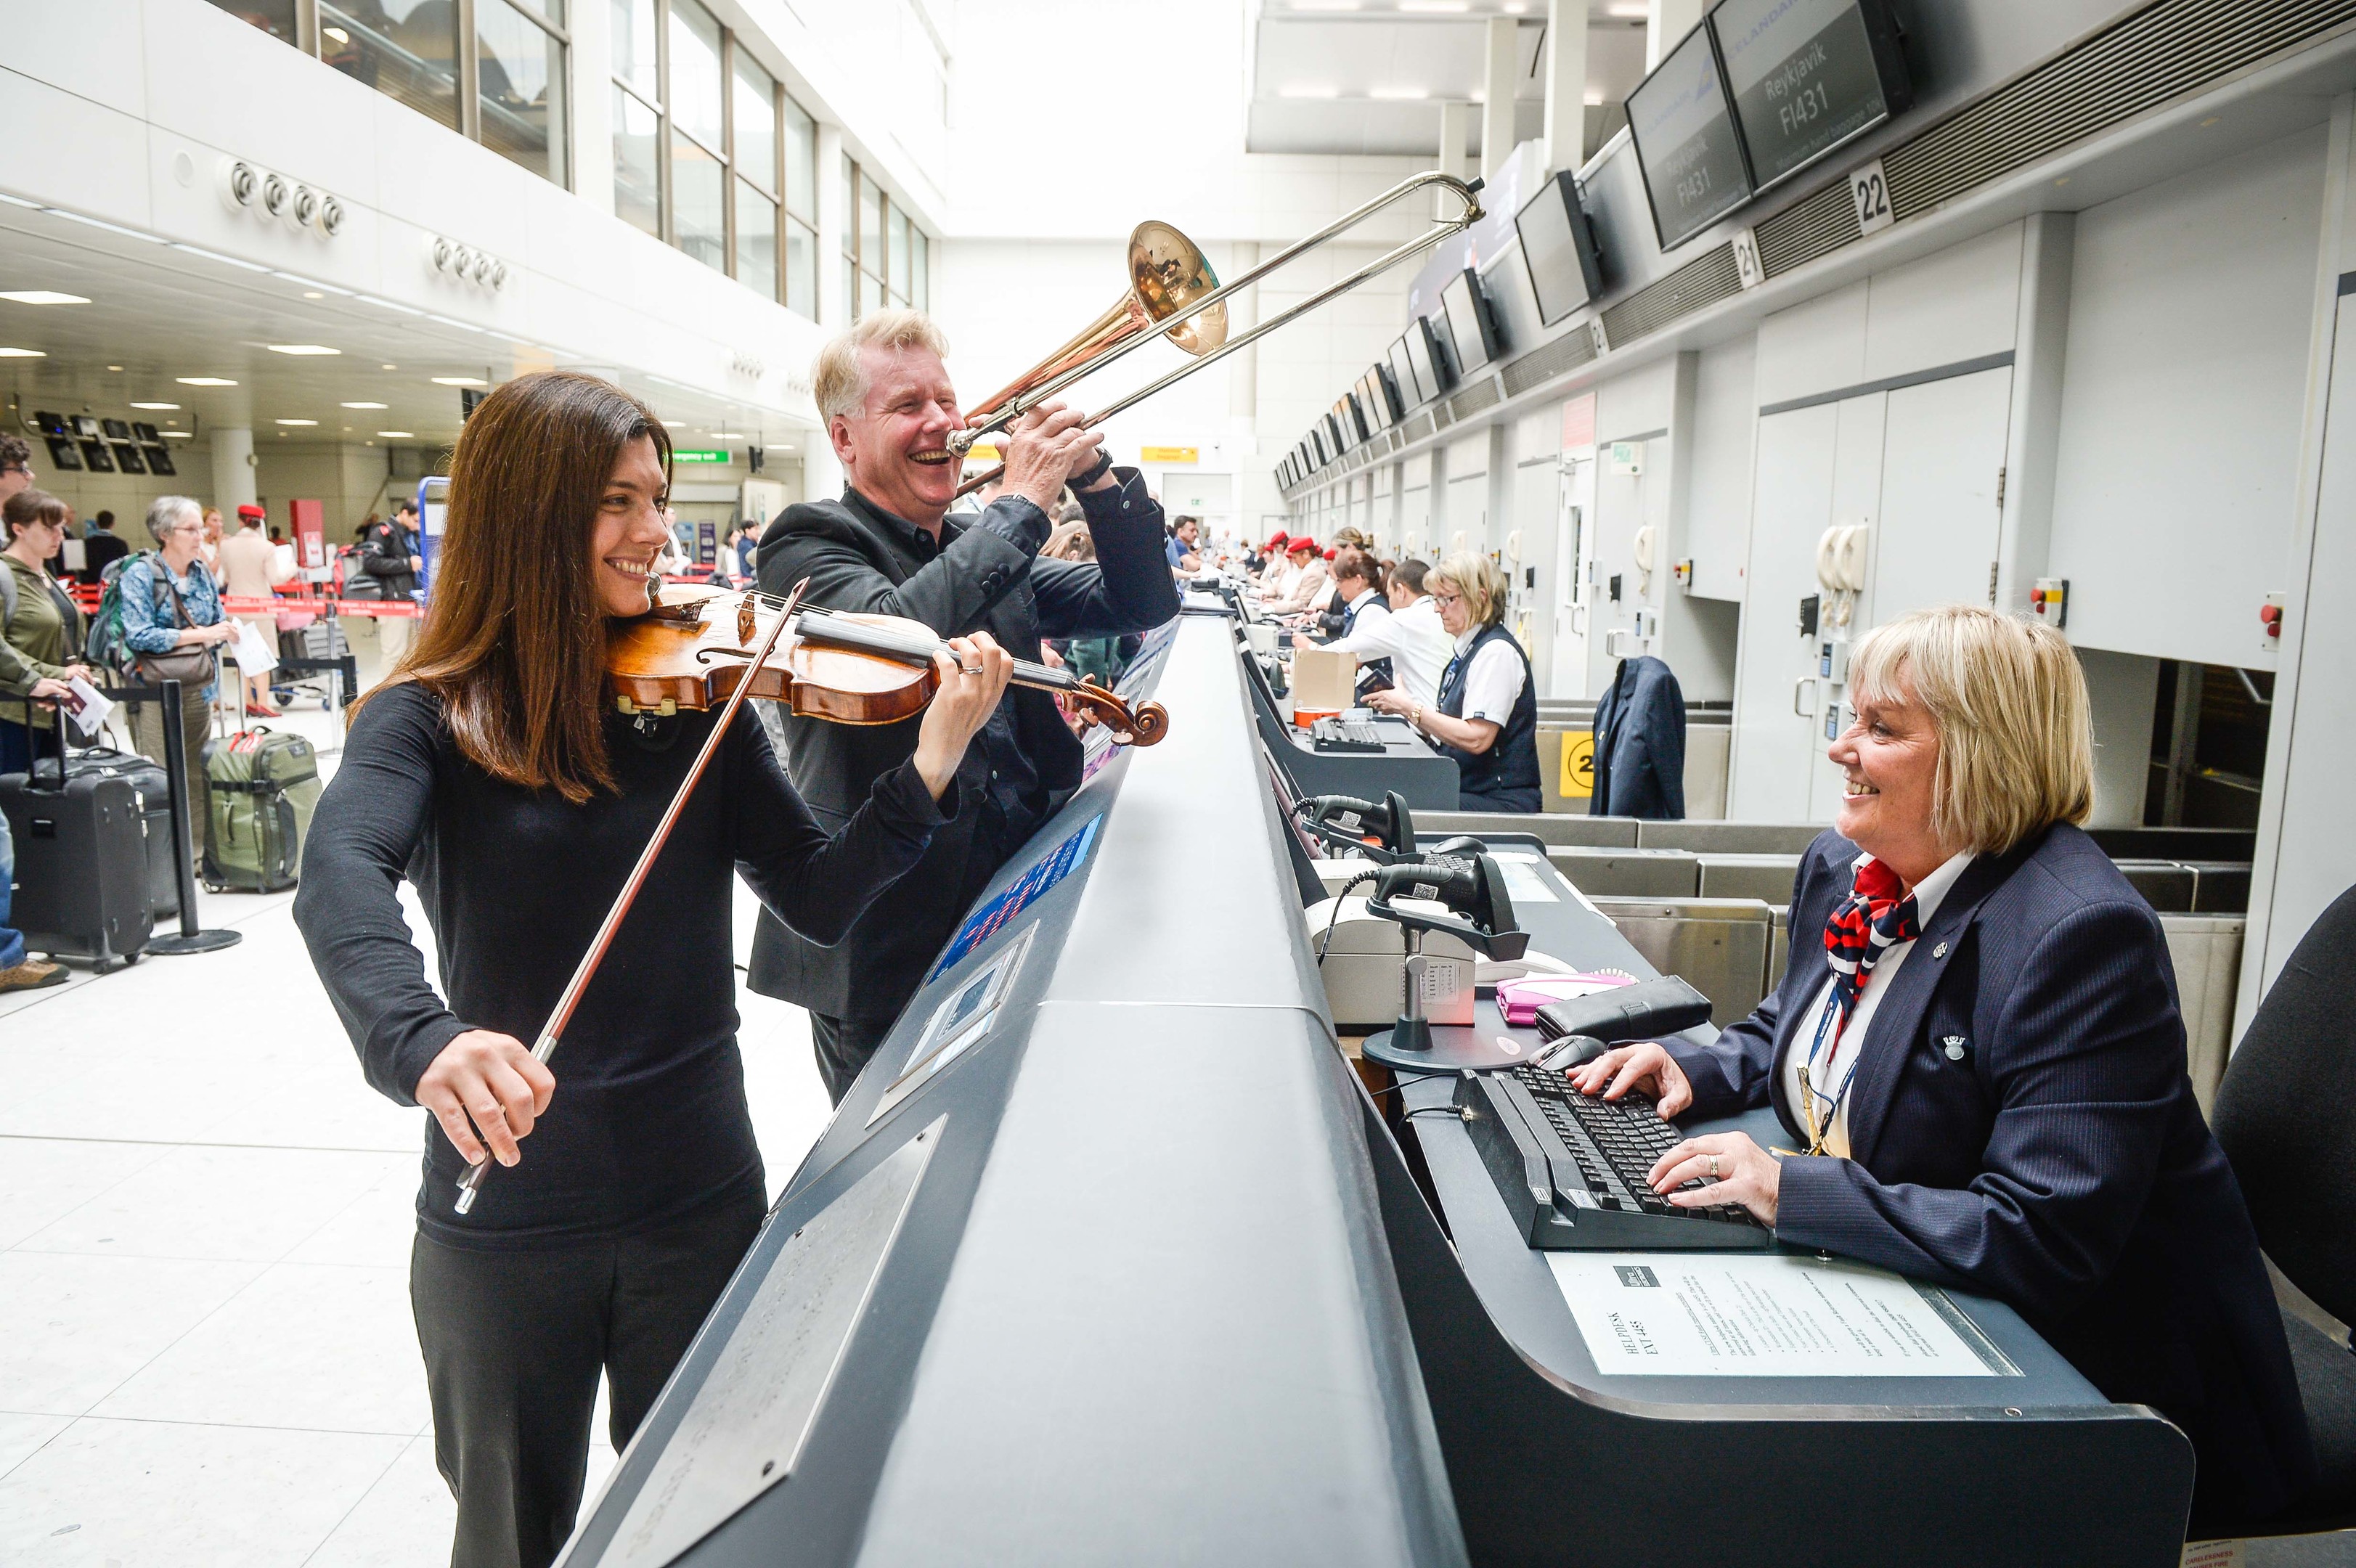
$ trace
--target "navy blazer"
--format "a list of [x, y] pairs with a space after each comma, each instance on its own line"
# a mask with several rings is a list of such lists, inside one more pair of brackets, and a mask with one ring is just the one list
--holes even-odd
[[[2280, 1317], [2240, 1189], [2192, 1095], [2171, 964], [2158, 918], [2093, 840], [2066, 823], [1967, 866], [1893, 977], [1870, 1022], [1847, 1099], [1852, 1158], [1791, 1157], [1782, 1163], [1777, 1238], [2008, 1301], [2113, 1402], [2151, 1405], [2187, 1432], [2197, 1455], [2195, 1520], [2256, 1520], [2292, 1502], [2313, 1483], [2314, 1459]], [[1770, 1104], [1802, 1147], [1801, 1120], [1784, 1097], [1780, 1063], [1829, 976], [1820, 934], [1836, 902], [1852, 891], [1857, 846], [1828, 831], [1803, 857], [1790, 914], [1791, 961], [1780, 988], [1709, 1047], [1670, 1044], [1705, 1115]]]

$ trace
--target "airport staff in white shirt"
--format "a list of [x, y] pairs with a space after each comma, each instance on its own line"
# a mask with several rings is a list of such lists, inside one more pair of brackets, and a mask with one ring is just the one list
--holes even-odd
[[1403, 560], [1387, 577], [1372, 559], [1355, 552], [1352, 557], [1382, 590], [1382, 599], [1375, 600], [1361, 592], [1350, 605], [1356, 618], [1329, 647], [1356, 653], [1362, 667], [1380, 658], [1389, 660], [1391, 685], [1411, 701], [1430, 707], [1438, 705], [1440, 677], [1455, 650], [1432, 597], [1424, 591], [1427, 565], [1417, 560]]

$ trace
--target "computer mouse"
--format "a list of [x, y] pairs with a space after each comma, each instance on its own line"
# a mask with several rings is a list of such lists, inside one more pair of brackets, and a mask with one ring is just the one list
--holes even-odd
[[1606, 1042], [1594, 1037], [1583, 1035], [1568, 1035], [1559, 1038], [1544, 1048], [1536, 1060], [1537, 1065], [1560, 1072], [1571, 1072], [1600, 1056], [1609, 1048]]

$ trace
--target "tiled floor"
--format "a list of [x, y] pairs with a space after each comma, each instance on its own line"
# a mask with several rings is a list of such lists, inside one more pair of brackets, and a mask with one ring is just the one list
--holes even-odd
[[[80, 971], [69, 987], [0, 997], [0, 1563], [133, 1568], [361, 1568], [445, 1564], [453, 1505], [435, 1467], [406, 1278], [423, 1113], [393, 1105], [365, 1086], [280, 895], [202, 895], [203, 923], [240, 930], [240, 945], [199, 957], [151, 957], [106, 977]], [[755, 1123], [776, 1191], [821, 1129], [829, 1111], [798, 1010], [744, 992], [742, 1037]], [[324, 716], [304, 712], [276, 723], [332, 743]], [[752, 901], [738, 889], [739, 956], [750, 942]], [[590, 1458], [593, 1492], [614, 1457], [601, 1439]]]

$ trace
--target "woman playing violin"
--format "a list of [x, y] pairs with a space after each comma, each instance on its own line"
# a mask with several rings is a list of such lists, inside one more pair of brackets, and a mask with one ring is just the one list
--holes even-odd
[[[458, 1499], [455, 1567], [540, 1568], [569, 1535], [580, 1500], [599, 1376], [610, 1383], [612, 1443], [625, 1445], [758, 1229], [766, 1201], [736, 1043], [731, 881], [740, 872], [775, 915], [816, 943], [831, 943], [959, 811], [957, 764], [1004, 690], [1011, 661], [986, 635], [949, 640], [915, 752], [831, 837], [812, 819], [750, 712], [733, 721], [573, 1017], [554, 1072], [528, 1050], [717, 719], [717, 712], [622, 715], [607, 693], [607, 626], [648, 611], [670, 463], [664, 427], [639, 401], [594, 377], [552, 371], [506, 383], [477, 407], [457, 444], [431, 614], [393, 675], [363, 701], [311, 831], [294, 917], [374, 1088], [430, 1111], [412, 1268], [412, 1302], [432, 1397], [437, 1463]], [[395, 894], [408, 878], [435, 936], [442, 991], [431, 985]], [[499, 1166], [469, 1214], [452, 1211], [456, 1179], [487, 1152]]]

